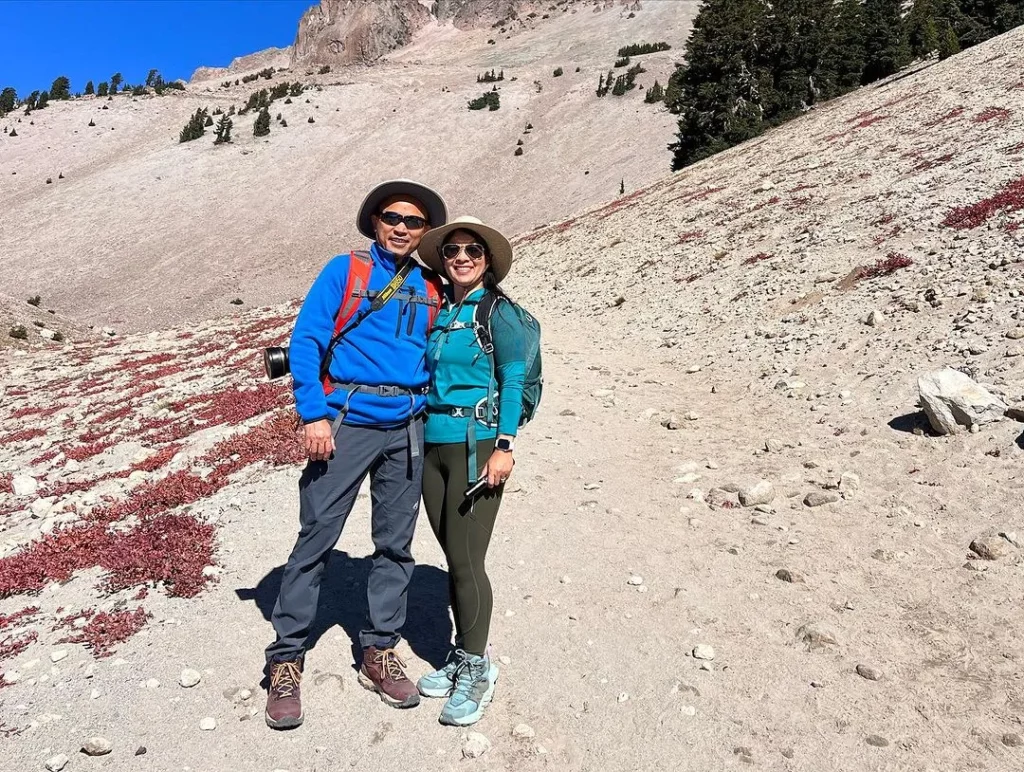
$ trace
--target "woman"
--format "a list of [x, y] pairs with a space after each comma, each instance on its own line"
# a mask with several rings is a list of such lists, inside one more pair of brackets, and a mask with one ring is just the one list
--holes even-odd
[[[505, 236], [474, 218], [462, 217], [424, 235], [419, 251], [424, 263], [449, 279], [444, 305], [428, 338], [427, 357], [431, 378], [425, 434], [426, 448], [423, 478], [423, 499], [432, 528], [448, 562], [450, 596], [456, 630], [455, 649], [444, 668], [421, 678], [417, 685], [422, 696], [448, 698], [439, 717], [442, 724], [465, 726], [479, 721], [492, 698], [499, 671], [487, 652], [493, 593], [485, 570], [486, 553], [501, 502], [503, 487], [513, 470], [513, 446], [521, 414], [525, 364], [522, 325], [498, 284], [511, 268], [512, 250]], [[476, 307], [489, 292], [497, 297], [489, 322], [494, 358], [482, 349], [475, 330]], [[467, 497], [466, 490], [481, 481], [481, 490]], [[496, 405], [496, 414], [488, 415], [487, 405]], [[495, 384], [498, 395], [488, 393]]]

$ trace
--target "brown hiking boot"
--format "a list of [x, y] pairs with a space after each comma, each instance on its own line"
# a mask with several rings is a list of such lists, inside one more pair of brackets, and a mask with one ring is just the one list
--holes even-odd
[[404, 671], [405, 664], [398, 656], [394, 649], [380, 649], [371, 646], [364, 651], [364, 656], [358, 679], [363, 687], [379, 694], [383, 702], [395, 708], [410, 708], [419, 704], [420, 698], [416, 686], [407, 677]]
[[301, 659], [296, 660], [276, 661], [271, 663], [270, 678], [270, 686], [265, 714], [267, 726], [277, 729], [286, 729], [301, 726], [304, 717], [300, 699]]

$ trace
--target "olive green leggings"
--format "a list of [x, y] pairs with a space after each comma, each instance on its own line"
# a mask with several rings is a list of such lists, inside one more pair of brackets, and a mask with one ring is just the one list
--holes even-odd
[[[467, 443], [448, 444], [427, 444], [423, 474], [423, 500], [432, 529], [445, 554], [448, 564], [450, 600], [456, 628], [456, 645], [472, 654], [483, 655], [486, 651], [493, 602], [491, 586], [485, 570], [485, 557], [501, 501], [503, 486], [488, 490], [468, 501], [462, 495], [471, 484], [467, 479]], [[477, 465], [482, 468], [493, 451], [494, 439], [477, 442]]]

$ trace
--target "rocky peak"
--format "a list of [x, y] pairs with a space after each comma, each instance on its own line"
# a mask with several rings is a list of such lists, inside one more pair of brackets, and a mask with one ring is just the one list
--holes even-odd
[[322, 0], [319, 4], [308, 9], [301, 18], [293, 51], [293, 63], [305, 65], [334, 65], [372, 62], [392, 51], [410, 43], [415, 33], [432, 19], [430, 9], [418, 0]]

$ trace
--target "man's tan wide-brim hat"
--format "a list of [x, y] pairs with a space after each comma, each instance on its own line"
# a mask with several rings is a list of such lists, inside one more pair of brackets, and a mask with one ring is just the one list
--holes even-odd
[[445, 277], [444, 263], [440, 250], [447, 236], [458, 229], [474, 233], [485, 243], [490, 259], [490, 269], [499, 283], [508, 274], [513, 261], [512, 248], [507, 238], [497, 230], [483, 223], [475, 217], [463, 216], [454, 219], [444, 226], [431, 229], [422, 238], [418, 252], [425, 265]]
[[380, 208], [383, 202], [395, 196], [407, 196], [418, 201], [423, 205], [431, 228], [442, 226], [447, 222], [448, 214], [447, 206], [444, 200], [437, 192], [423, 184], [411, 180], [396, 179], [381, 183], [371, 190], [362, 203], [357, 216], [357, 227], [360, 233], [370, 239], [376, 239], [372, 216], [380, 214]]

